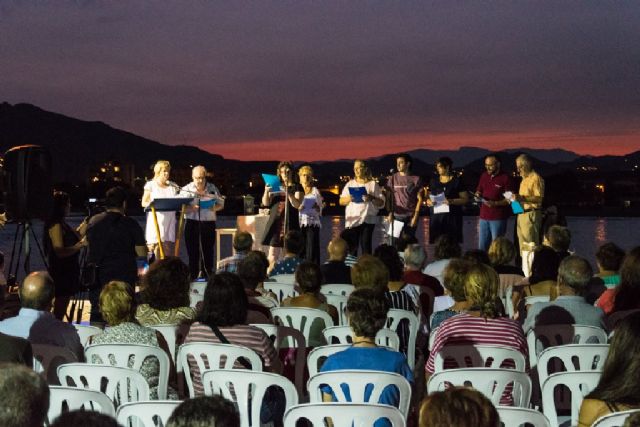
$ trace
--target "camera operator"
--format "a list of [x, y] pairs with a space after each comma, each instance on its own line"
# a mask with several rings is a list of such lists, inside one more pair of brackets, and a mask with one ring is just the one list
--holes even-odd
[[137, 279], [137, 258], [146, 259], [147, 251], [144, 233], [140, 225], [132, 218], [125, 216], [126, 202], [126, 191], [121, 187], [116, 187], [107, 191], [105, 201], [105, 211], [92, 217], [87, 228], [87, 237], [89, 249], [88, 261], [94, 272], [93, 279], [89, 291], [89, 299], [91, 303], [91, 322], [103, 322], [99, 309], [99, 295], [104, 285], [112, 280], [121, 280], [134, 287]]

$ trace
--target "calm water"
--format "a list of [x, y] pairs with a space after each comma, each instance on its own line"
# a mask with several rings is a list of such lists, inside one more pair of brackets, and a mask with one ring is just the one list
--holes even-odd
[[[595, 267], [594, 253], [599, 245], [607, 241], [611, 241], [616, 243], [626, 250], [640, 244], [640, 218], [631, 218], [567, 217], [568, 223], [573, 236], [571, 250], [589, 259]], [[321, 248], [323, 260], [326, 256], [326, 247], [331, 238], [341, 232], [344, 226], [343, 217], [322, 217]], [[0, 231], [0, 249], [5, 255], [5, 271], [8, 271], [16, 228], [16, 224], [7, 224], [6, 228]], [[477, 244], [478, 226], [478, 217], [464, 217], [464, 249], [475, 248]], [[30, 241], [32, 250], [30, 266], [31, 270], [42, 269], [43, 263], [36, 246], [31, 236]], [[428, 241], [428, 217], [424, 217], [419, 224], [417, 235], [421, 241]], [[235, 217], [219, 217], [217, 227], [222, 228], [235, 228]], [[231, 254], [231, 237], [224, 237], [221, 250], [223, 257]], [[34, 220], [33, 227], [39, 243], [42, 244], [42, 223]], [[374, 246], [383, 241], [384, 237], [381, 227], [377, 227], [374, 236]], [[70, 217], [69, 223], [75, 226], [81, 221], [83, 217]], [[509, 223], [508, 236], [512, 236], [514, 223], [512, 218]], [[23, 276], [23, 269], [24, 257], [21, 257], [19, 277]], [[135, 217], [144, 228], [145, 222], [145, 217]], [[181, 257], [186, 260], [186, 253], [182, 244]]]

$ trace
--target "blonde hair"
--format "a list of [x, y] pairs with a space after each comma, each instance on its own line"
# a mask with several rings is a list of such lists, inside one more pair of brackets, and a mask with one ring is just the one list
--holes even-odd
[[483, 317], [494, 318], [498, 317], [501, 313], [498, 294], [499, 288], [499, 276], [493, 268], [484, 264], [476, 264], [471, 266], [465, 278], [465, 290], [466, 300], [471, 303], [472, 308], [478, 309]]
[[515, 247], [513, 243], [505, 237], [501, 236], [492, 241], [488, 250], [488, 254], [490, 261], [493, 266], [507, 265], [514, 259], [515, 255]]
[[169, 171], [171, 169], [170, 162], [165, 160], [158, 160], [155, 164], [153, 168], [154, 173], [154, 177], [157, 177], [160, 173], [160, 172], [163, 168], [168, 170]]
[[364, 173], [364, 177], [365, 177], [367, 181], [371, 181], [373, 178], [371, 171], [368, 165], [365, 161], [365, 160], [360, 159], [356, 159], [355, 161], [354, 159], [354, 169], [356, 164], [357, 163], [361, 163], [365, 169]]
[[298, 171], [298, 175], [300, 175], [305, 172], [313, 177], [314, 174], [313, 171], [312, 167], [308, 165], [303, 165], [305, 166], [300, 167]]
[[112, 281], [107, 283], [101, 292], [99, 300], [101, 313], [106, 322], [111, 326], [115, 326], [124, 322], [132, 321], [134, 317], [133, 312], [133, 293], [130, 286], [126, 282], [118, 281]]

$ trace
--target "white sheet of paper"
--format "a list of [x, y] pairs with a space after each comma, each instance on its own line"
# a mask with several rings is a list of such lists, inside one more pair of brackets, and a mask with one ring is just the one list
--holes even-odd
[[301, 210], [303, 214], [311, 214], [315, 212], [316, 212], [314, 208], [314, 207], [316, 203], [316, 197], [314, 196], [305, 196], [303, 199], [302, 203]]
[[[393, 225], [393, 237], [395, 238], [399, 238], [404, 224], [402, 221], [394, 220]], [[391, 234], [391, 226], [390, 222], [386, 221], [384, 224], [385, 230], [386, 235], [390, 236]]]
[[442, 204], [440, 205], [435, 205], [434, 208], [434, 214], [450, 213], [450, 208], [448, 204]]
[[511, 191], [507, 191], [503, 193], [504, 198], [508, 200], [513, 200], [513, 193]]
[[446, 198], [444, 193], [438, 193], [440, 194], [430, 195], [431, 200], [434, 204], [434, 214], [449, 213], [450, 211], [449, 205], [445, 203]]

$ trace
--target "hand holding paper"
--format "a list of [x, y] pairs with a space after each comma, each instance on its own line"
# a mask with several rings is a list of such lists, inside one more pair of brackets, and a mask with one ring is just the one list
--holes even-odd
[[349, 192], [351, 196], [354, 203], [364, 203], [364, 198], [363, 198], [367, 193], [366, 187], [362, 186], [360, 187], [349, 187]]
[[444, 193], [440, 193], [438, 194], [432, 194], [429, 196], [433, 204], [434, 214], [449, 213], [450, 209], [448, 204]]
[[277, 175], [267, 174], [263, 173], [262, 176], [266, 186], [270, 187], [272, 193], [281, 191], [280, 182], [280, 181]]

